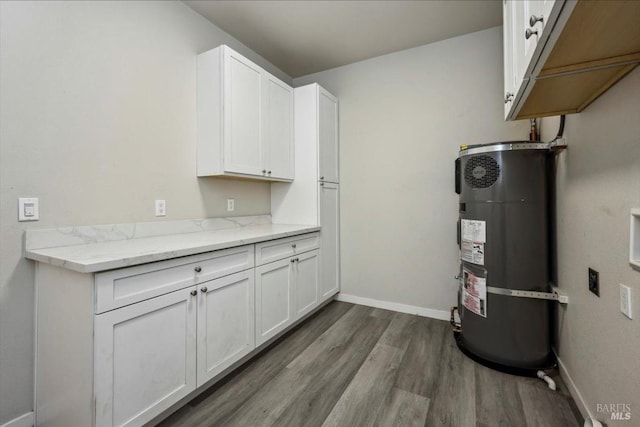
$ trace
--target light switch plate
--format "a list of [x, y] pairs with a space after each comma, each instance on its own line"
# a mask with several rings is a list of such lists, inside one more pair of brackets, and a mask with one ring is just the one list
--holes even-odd
[[39, 221], [39, 198], [18, 198], [18, 221]]

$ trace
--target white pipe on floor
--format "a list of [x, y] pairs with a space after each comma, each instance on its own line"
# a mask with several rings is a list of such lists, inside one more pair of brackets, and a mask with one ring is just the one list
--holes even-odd
[[555, 391], [556, 389], [556, 385], [554, 380], [547, 375], [544, 371], [540, 370], [537, 373], [538, 378], [539, 378], [545, 381], [550, 389]]
[[586, 420], [585, 418], [584, 427], [602, 427], [602, 424], [598, 421], [592, 418], [588, 417]]

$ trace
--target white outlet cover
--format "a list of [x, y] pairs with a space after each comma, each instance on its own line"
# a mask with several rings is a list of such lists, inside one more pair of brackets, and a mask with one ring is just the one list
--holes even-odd
[[18, 221], [39, 221], [39, 198], [18, 198]]
[[232, 212], [230, 211], [234, 211], [235, 207], [235, 200], [233, 199], [227, 199], [227, 211]]
[[630, 319], [632, 319], [632, 307], [631, 288], [620, 283], [620, 311], [626, 316]]
[[156, 200], [155, 203], [155, 215], [159, 217], [160, 216], [166, 216], [166, 201], [164, 200]]

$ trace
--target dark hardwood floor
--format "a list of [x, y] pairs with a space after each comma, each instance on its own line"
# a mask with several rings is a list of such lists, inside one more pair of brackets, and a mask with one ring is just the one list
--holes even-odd
[[340, 302], [332, 302], [297, 328], [287, 334], [232, 374], [197, 397], [162, 422], [161, 426], [387, 426], [529, 426], [580, 426], [577, 410], [564, 385], [556, 373], [551, 373], [558, 385], [558, 391], [551, 391], [540, 379], [519, 377], [501, 373], [479, 365], [462, 354], [456, 346], [448, 322]]

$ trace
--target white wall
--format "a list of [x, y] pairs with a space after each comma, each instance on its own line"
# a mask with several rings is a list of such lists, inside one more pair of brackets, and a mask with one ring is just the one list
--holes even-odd
[[[0, 139], [1, 240], [0, 256], [0, 425], [33, 409], [34, 263], [22, 259], [24, 229], [31, 227], [153, 221], [153, 201], [158, 198], [167, 199], [168, 220], [221, 216], [226, 216], [226, 197], [235, 197], [237, 215], [270, 213], [269, 184], [195, 178], [195, 88], [196, 54], [226, 42], [287, 82], [291, 79], [180, 2], [121, 1], [107, 2], [2, 2], [0, 6]], [[40, 197], [42, 221], [35, 223], [17, 223], [17, 199], [20, 195]]]
[[453, 278], [458, 272], [458, 250], [456, 242], [456, 223], [458, 215], [458, 199], [454, 191], [454, 162], [460, 145], [526, 138], [528, 134], [527, 122], [505, 123], [503, 119], [502, 34], [499, 27], [383, 56], [296, 79], [295, 86], [317, 81], [338, 97], [340, 104], [340, 133], [342, 293], [439, 310], [447, 310], [456, 303], [457, 282]]
[[[632, 407], [632, 421], [619, 422], [620, 426], [637, 425], [640, 418], [640, 272], [632, 269], [628, 262], [630, 209], [640, 207], [640, 69], [636, 69], [580, 114], [567, 116], [565, 132], [570, 147], [559, 155], [557, 167], [558, 285], [570, 297], [570, 303], [558, 310], [556, 346], [559, 357], [581, 395], [588, 411], [612, 427], [609, 413], [597, 413], [597, 403], [629, 403]], [[619, 312], [619, 286], [620, 282], [632, 287], [634, 319], [630, 321]], [[589, 266], [600, 272], [600, 299], [588, 291], [587, 273]], [[557, 119], [545, 119], [543, 123], [543, 137], [550, 140], [557, 129]]]

